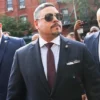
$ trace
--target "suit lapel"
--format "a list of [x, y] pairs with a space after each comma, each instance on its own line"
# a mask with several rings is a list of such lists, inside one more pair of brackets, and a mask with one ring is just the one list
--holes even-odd
[[8, 43], [9, 42], [9, 38], [4, 36], [3, 34], [2, 39], [0, 46], [0, 64], [1, 62], [3, 57]]
[[39, 44], [39, 39], [38, 42], [34, 45], [35, 49], [35, 53], [34, 53], [36, 56], [37, 65], [39, 72], [40, 79], [43, 84], [44, 88], [46, 89], [49, 94], [50, 92], [50, 91], [47, 80], [45, 75], [43, 66], [41, 56]]
[[[52, 94], [56, 89], [56, 88], [60, 86], [59, 85], [62, 79], [61, 77], [62, 71], [61, 73], [62, 70], [62, 66], [63, 68], [68, 60], [67, 58], [66, 60], [66, 55], [68, 59], [69, 57], [70, 52], [69, 54], [70, 50], [69, 47], [70, 49], [70, 44], [67, 39], [67, 42], [63, 36], [61, 36], [60, 42], [61, 40], [60, 49], [59, 59], [57, 72], [56, 76], [57, 74], [54, 86], [54, 88], [52, 89], [51, 96]], [[64, 58], [65, 58], [65, 59], [64, 60]]]

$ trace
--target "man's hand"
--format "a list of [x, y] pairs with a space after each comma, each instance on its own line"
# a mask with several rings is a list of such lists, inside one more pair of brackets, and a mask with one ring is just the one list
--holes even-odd
[[75, 31], [83, 27], [83, 25], [82, 27], [83, 21], [79, 20], [78, 19], [75, 23], [74, 27], [74, 31]]

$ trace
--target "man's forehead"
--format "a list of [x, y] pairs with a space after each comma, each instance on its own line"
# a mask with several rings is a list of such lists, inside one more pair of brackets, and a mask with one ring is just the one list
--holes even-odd
[[58, 13], [58, 10], [54, 7], [51, 6], [47, 7], [41, 10], [40, 13], [46, 13], [44, 14], [51, 13]]

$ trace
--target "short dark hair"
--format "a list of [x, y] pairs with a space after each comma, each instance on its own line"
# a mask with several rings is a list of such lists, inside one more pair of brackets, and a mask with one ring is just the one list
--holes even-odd
[[34, 14], [34, 18], [35, 20], [38, 19], [39, 15], [39, 12], [43, 9], [50, 6], [55, 7], [52, 3], [43, 3], [41, 4], [35, 9]]

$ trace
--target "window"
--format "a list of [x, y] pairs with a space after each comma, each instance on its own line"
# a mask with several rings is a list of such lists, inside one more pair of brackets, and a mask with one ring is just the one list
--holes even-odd
[[63, 25], [69, 25], [70, 23], [70, 19], [68, 9], [64, 8], [66, 9], [62, 9], [62, 11], [61, 11], [63, 15], [63, 22], [62, 20]]
[[21, 16], [20, 19], [25, 22], [27, 21], [27, 17], [25, 16]]
[[66, 9], [62, 9], [63, 16], [64, 15], [68, 15], [68, 10]]
[[13, 5], [12, 0], [7, 0], [7, 9], [8, 11], [12, 11], [13, 9]]
[[20, 9], [25, 8], [25, 0], [19, 0], [19, 7]]
[[39, 0], [41, 4], [42, 3], [45, 3], [47, 1], [45, 0]]

